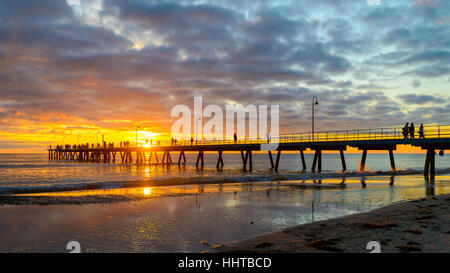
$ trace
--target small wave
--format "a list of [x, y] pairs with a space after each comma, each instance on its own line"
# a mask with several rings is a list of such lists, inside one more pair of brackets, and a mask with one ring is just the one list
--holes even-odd
[[[403, 171], [385, 172], [381, 171], [365, 172], [335, 172], [313, 173], [299, 173], [294, 172], [282, 174], [278, 173], [255, 174], [249, 173], [240, 176], [204, 177], [160, 177], [149, 180], [119, 181], [106, 181], [94, 182], [72, 183], [62, 183], [50, 185], [37, 185], [15, 186], [0, 187], [0, 194], [23, 194], [32, 193], [55, 192], [102, 189], [108, 189], [132, 187], [163, 186], [198, 184], [239, 183], [279, 181], [286, 180], [306, 180], [347, 177], [383, 176], [390, 175], [411, 175], [422, 174], [422, 171], [416, 170], [401, 170]], [[442, 170], [438, 170], [437, 174], [446, 174], [450, 173], [450, 168]]]

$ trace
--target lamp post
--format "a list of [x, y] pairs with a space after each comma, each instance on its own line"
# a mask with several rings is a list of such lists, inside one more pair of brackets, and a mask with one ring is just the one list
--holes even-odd
[[136, 147], [138, 147], [138, 128], [140, 128], [140, 127], [137, 123], [136, 126]]
[[201, 121], [201, 117], [199, 114], [198, 119], [196, 119], [196, 127], [195, 125], [196, 133], [196, 145], [198, 145], [198, 121]]
[[314, 124], [315, 126], [314, 121], [315, 121], [314, 118], [315, 106], [318, 105], [319, 105], [318, 100], [319, 99], [315, 96], [313, 96], [312, 99], [312, 140], [314, 143]]
[[67, 135], [64, 135], [63, 138], [62, 142], [62, 146], [64, 146], [64, 142], [65, 138]]

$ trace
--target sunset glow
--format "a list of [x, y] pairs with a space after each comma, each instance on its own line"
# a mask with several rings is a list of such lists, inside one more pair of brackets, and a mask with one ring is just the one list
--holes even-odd
[[[206, 3], [199, 1], [180, 3], [137, 1], [131, 3], [109, 0], [84, 1], [80, 6], [60, 2], [30, 1], [20, 6], [8, 0], [0, 5], [0, 83], [0, 152], [42, 152], [47, 145], [93, 143], [103, 138], [118, 145], [120, 141], [136, 142], [135, 125], [140, 124], [138, 143], [145, 146], [147, 139], [171, 139], [171, 108], [178, 104], [191, 106], [194, 95], [203, 95], [206, 104], [216, 104], [220, 106], [276, 103], [280, 105], [280, 133], [310, 132], [310, 97], [314, 95], [320, 99], [316, 125], [316, 130], [328, 130], [401, 126], [407, 121], [428, 124], [442, 124], [448, 121], [450, 109], [448, 71], [448, 48], [444, 40], [450, 36], [447, 17], [448, 1], [434, 1], [430, 4], [412, 4], [408, 1], [391, 1], [377, 5], [368, 5], [365, 0], [350, 4], [344, 1], [333, 5], [308, 2], [308, 10], [301, 1], [287, 5], [281, 2], [263, 3], [242, 7], [237, 4]], [[152, 14], [158, 14], [157, 21]]]

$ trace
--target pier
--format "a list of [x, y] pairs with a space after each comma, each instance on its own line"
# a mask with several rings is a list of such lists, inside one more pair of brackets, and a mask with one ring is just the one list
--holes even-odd
[[[339, 151], [343, 172], [347, 170], [344, 152], [350, 147], [356, 148], [362, 152], [359, 171], [364, 171], [366, 159], [370, 151], [383, 150], [388, 152], [390, 166], [392, 171], [396, 170], [394, 155], [397, 145], [409, 145], [419, 147], [426, 152], [424, 167], [424, 176], [435, 176], [435, 160], [436, 152], [443, 153], [450, 148], [450, 125], [434, 125], [432, 126], [424, 126], [424, 138], [419, 138], [417, 133], [414, 139], [404, 139], [401, 127], [315, 132], [317, 133], [302, 133], [284, 134], [276, 136], [271, 136], [269, 140], [262, 138], [256, 139], [218, 140], [209, 140], [205, 139], [192, 141], [182, 140], [175, 143], [170, 141], [162, 141], [157, 145], [151, 145], [147, 147], [132, 146], [124, 147], [89, 146], [75, 145], [68, 147], [48, 148], [48, 160], [70, 160], [86, 162], [121, 163], [143, 165], [167, 165], [176, 164], [180, 166], [186, 163], [185, 152], [197, 153], [196, 167], [201, 170], [205, 167], [204, 152], [217, 152], [218, 156], [216, 164], [217, 169], [222, 169], [225, 163], [223, 159], [223, 152], [240, 152], [243, 170], [253, 171], [253, 161], [252, 154], [261, 150], [261, 144], [278, 143], [278, 147], [273, 151], [265, 151], [268, 155], [268, 162], [273, 170], [278, 171], [284, 151], [298, 151], [301, 162], [300, 171], [307, 171], [307, 166], [304, 153], [307, 149], [314, 152], [314, 156], [310, 171], [320, 173], [322, 169], [322, 151]], [[163, 153], [162, 157], [158, 159], [158, 153]], [[172, 160], [174, 153], [178, 158]]]

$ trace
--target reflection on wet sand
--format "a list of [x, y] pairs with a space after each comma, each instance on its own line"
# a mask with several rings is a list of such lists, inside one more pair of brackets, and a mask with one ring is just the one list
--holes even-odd
[[[106, 204], [90, 204], [78, 206], [0, 206], [0, 230], [0, 251], [41, 251], [64, 252], [66, 243], [70, 240], [78, 240], [86, 252], [199, 252], [208, 248], [203, 242], [213, 245], [225, 242], [244, 239], [258, 234], [277, 231], [286, 227], [367, 211], [397, 202], [424, 197], [429, 194], [439, 194], [450, 193], [449, 177], [438, 177], [433, 181], [426, 181], [420, 176], [405, 176], [393, 177], [379, 176], [381, 177], [321, 179], [315, 183], [311, 180], [192, 185], [186, 186], [148, 187], [78, 191], [69, 192], [33, 194], [34, 197], [55, 196], [72, 196], [121, 195], [158, 196], [141, 202], [121, 202]], [[345, 187], [336, 187], [343, 183]], [[391, 184], [395, 178], [395, 185]], [[366, 186], [362, 187], [362, 180]]]

